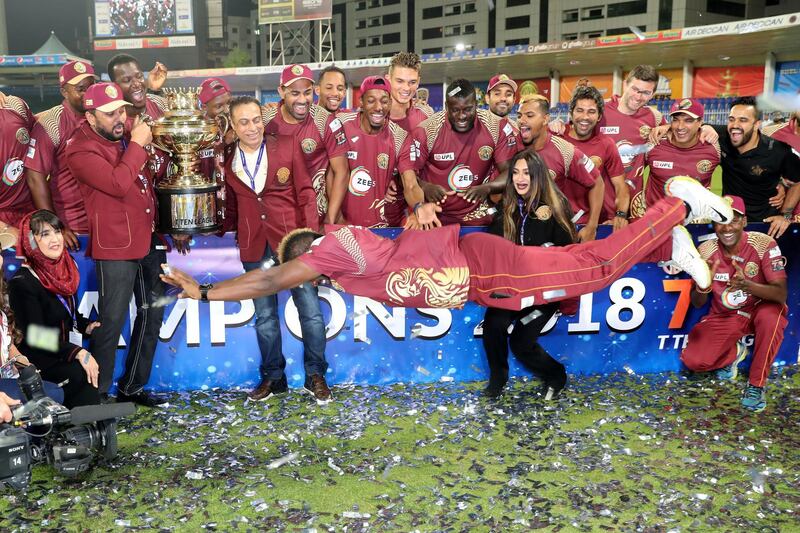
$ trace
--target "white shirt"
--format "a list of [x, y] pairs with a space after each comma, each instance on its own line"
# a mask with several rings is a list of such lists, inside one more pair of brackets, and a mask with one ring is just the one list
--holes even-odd
[[[260, 148], [251, 153], [244, 150], [237, 145], [237, 149], [232, 162], [232, 170], [237, 176], [248, 188], [252, 188], [250, 178], [245, 171], [241, 163], [241, 153], [244, 153], [247, 169], [253, 174], [255, 170]], [[266, 147], [264, 147], [264, 153], [257, 173], [253, 175], [256, 188], [254, 192], [259, 193], [264, 189], [266, 183], [268, 163], [268, 159]]]

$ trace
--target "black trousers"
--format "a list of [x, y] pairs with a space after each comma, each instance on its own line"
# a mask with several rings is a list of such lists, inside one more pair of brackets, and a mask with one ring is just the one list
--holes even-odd
[[[563, 385], [566, 381], [565, 367], [546, 352], [537, 341], [541, 331], [559, 307], [558, 302], [545, 305], [529, 307], [520, 311], [515, 311], [493, 308], [487, 308], [484, 318], [482, 339], [489, 365], [491, 382], [505, 384], [508, 379], [508, 356], [509, 344], [511, 350], [521, 363], [544, 382]], [[531, 314], [536, 309], [542, 314], [525, 325], [519, 320]], [[514, 322], [514, 329], [509, 336], [508, 328]]]
[[161, 264], [166, 262], [166, 252], [155, 248], [163, 243], [153, 234], [149, 254], [140, 260], [96, 260], [96, 271], [99, 294], [98, 305], [100, 326], [92, 332], [92, 352], [99, 365], [99, 392], [107, 393], [112, 384], [118, 342], [121, 331], [128, 318], [130, 299], [134, 296], [137, 310], [129, 342], [124, 374], [118, 381], [118, 391], [130, 395], [141, 391], [149, 380], [154, 353], [157, 345], [164, 312], [164, 306], [152, 307], [153, 302], [165, 294], [165, 284], [160, 280]]
[[77, 360], [69, 361], [61, 361], [41, 371], [43, 379], [57, 384], [69, 380], [62, 386], [64, 397], [63, 405], [71, 410], [74, 407], [88, 405], [96, 405], [100, 403], [100, 397], [98, 389], [88, 382], [86, 372]]

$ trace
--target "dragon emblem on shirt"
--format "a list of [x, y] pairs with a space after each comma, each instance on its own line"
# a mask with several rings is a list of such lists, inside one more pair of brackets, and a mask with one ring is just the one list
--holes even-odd
[[406, 299], [422, 295], [427, 306], [434, 308], [456, 307], [464, 304], [467, 299], [469, 284], [469, 270], [465, 267], [446, 267], [441, 269], [425, 268], [405, 268], [391, 273], [387, 278], [385, 287], [387, 294], [392, 301], [403, 305]]

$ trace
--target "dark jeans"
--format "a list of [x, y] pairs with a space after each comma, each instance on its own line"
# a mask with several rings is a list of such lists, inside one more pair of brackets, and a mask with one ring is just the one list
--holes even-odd
[[134, 295], [137, 310], [129, 342], [124, 374], [118, 381], [118, 390], [124, 394], [134, 394], [142, 390], [149, 380], [153, 358], [158, 340], [165, 307], [152, 307], [151, 303], [165, 294], [165, 284], [160, 280], [161, 264], [166, 262], [165, 250], [157, 250], [156, 245], [162, 242], [153, 234], [149, 254], [140, 260], [99, 260], [95, 261], [99, 295], [98, 303], [99, 319], [102, 325], [92, 332], [92, 352], [99, 365], [99, 393], [107, 393], [112, 384], [116, 352], [120, 333], [127, 320], [130, 300]]
[[[16, 379], [8, 379], [4, 378], [0, 380], [0, 391], [6, 394], [13, 399], [23, 401], [22, 394]], [[49, 397], [59, 403], [63, 404], [64, 394], [62, 390], [53, 383], [44, 380], [44, 393]]]
[[[317, 288], [307, 281], [300, 287], [291, 289], [292, 298], [298, 311], [304, 350], [304, 365], [306, 376], [317, 374], [324, 376], [328, 366], [324, 354], [326, 343], [325, 326], [320, 306]], [[283, 377], [286, 363], [283, 353], [278, 308], [277, 294], [253, 299], [256, 313], [256, 333], [262, 361], [260, 367], [261, 378], [265, 380], [278, 380]], [[273, 257], [273, 253], [267, 244], [263, 259], [257, 262], [242, 262], [244, 268], [247, 272], [260, 268], [263, 263]]]
[[[522, 364], [538, 377], [548, 383], [564, 384], [566, 380], [565, 367], [553, 358], [538, 344], [537, 340], [543, 328], [558, 309], [560, 303], [553, 303], [545, 305], [529, 307], [520, 311], [515, 311], [493, 308], [487, 308], [484, 318], [482, 339], [487, 356], [490, 372], [490, 381], [503, 384], [508, 381], [508, 354], [509, 344], [512, 351]], [[525, 324], [519, 320], [537, 309], [543, 314]], [[508, 327], [514, 322], [514, 328], [511, 334], [507, 333]]]

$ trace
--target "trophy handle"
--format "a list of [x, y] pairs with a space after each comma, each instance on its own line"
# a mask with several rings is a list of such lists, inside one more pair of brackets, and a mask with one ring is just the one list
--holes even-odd
[[167, 153], [172, 157], [174, 156], [173, 152], [169, 149], [158, 143], [153, 140], [150, 144], [155, 147]]

